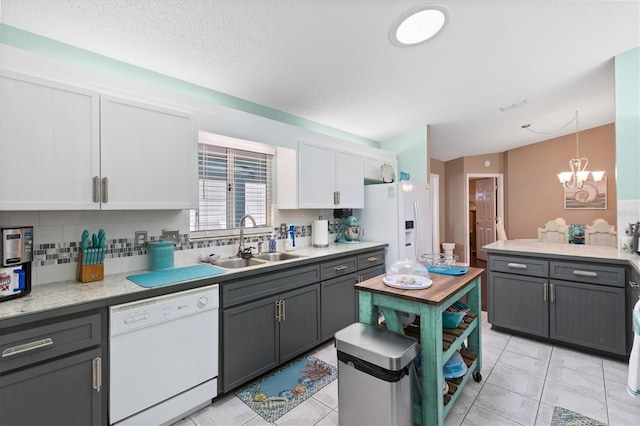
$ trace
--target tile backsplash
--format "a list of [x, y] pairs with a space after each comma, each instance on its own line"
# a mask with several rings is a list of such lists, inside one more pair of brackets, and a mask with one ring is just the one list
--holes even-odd
[[[189, 228], [189, 210], [182, 211], [78, 211], [0, 212], [0, 226], [34, 226], [33, 285], [50, 282], [74, 279], [82, 231], [86, 229], [92, 234], [103, 228], [106, 233], [105, 273], [110, 274], [147, 269], [148, 257], [148, 247], [134, 247], [134, 236], [136, 230], [144, 230], [148, 232], [148, 241], [158, 241], [161, 237], [162, 229], [176, 228], [180, 231], [179, 240], [175, 247], [177, 265], [197, 259], [200, 254], [221, 254], [225, 256], [234, 255], [240, 239], [227, 237], [202, 240], [190, 240], [188, 232]], [[296, 244], [303, 247], [310, 244], [311, 223], [320, 216], [331, 219], [332, 211], [304, 210], [274, 210], [274, 235], [278, 241], [278, 248], [283, 249], [286, 236], [279, 234], [279, 223], [295, 224]], [[250, 236], [250, 242], [265, 241], [265, 248], [270, 235]], [[330, 220], [329, 233], [336, 234], [339, 230], [339, 222]]]

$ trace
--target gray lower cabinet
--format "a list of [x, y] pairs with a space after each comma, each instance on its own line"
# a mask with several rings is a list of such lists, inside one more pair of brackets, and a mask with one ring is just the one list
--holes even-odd
[[490, 255], [488, 260], [489, 302], [488, 322], [498, 327], [617, 355], [626, 355], [630, 352], [626, 312], [625, 277], [626, 267], [586, 262], [576, 262], [512, 256]]
[[68, 319], [52, 323], [38, 323], [31, 327], [3, 331], [0, 337], [0, 350], [2, 354], [0, 365], [0, 399], [2, 406], [0, 413], [0, 425], [98, 425], [106, 423], [106, 410], [102, 409], [106, 401], [106, 389], [102, 383], [105, 365], [102, 346], [101, 315], [96, 313], [76, 318]]
[[227, 392], [311, 349], [320, 343], [320, 291], [318, 266], [317, 265], [289, 269], [282, 272], [270, 273], [236, 282], [226, 282], [222, 284], [222, 309], [221, 349], [222, 353], [221, 374], [222, 392]]
[[322, 340], [324, 341], [332, 338], [336, 332], [349, 325], [358, 321], [358, 301], [355, 288], [355, 284], [379, 275], [384, 274], [384, 249], [353, 256], [347, 257], [321, 264], [321, 306]]
[[357, 275], [355, 271], [343, 277], [334, 278], [321, 283], [322, 331], [322, 341], [331, 339], [337, 331], [357, 321], [356, 300], [356, 296], [355, 285], [357, 281]]
[[549, 305], [547, 300], [544, 296], [544, 289], [547, 284], [547, 278], [532, 277], [497, 272], [490, 274], [489, 283], [489, 322], [493, 325], [541, 337], [549, 337]]

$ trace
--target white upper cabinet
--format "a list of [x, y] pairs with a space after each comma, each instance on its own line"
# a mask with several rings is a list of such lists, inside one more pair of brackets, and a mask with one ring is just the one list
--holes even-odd
[[99, 96], [96, 92], [0, 70], [0, 210], [73, 210], [96, 209], [100, 206], [93, 202], [93, 192], [92, 177], [100, 175], [99, 140]]
[[110, 96], [101, 95], [101, 145], [102, 209], [118, 210], [135, 209], [187, 209], [196, 207], [197, 199], [197, 169], [197, 142], [192, 124], [191, 115], [187, 113]]
[[197, 202], [197, 143], [190, 114], [105, 95], [89, 90], [7, 71], [0, 72], [0, 210], [70, 210], [185, 209], [194, 207]]
[[330, 147], [300, 140], [298, 148], [298, 208], [362, 208], [364, 204], [364, 162], [362, 157], [356, 154], [340, 151]]

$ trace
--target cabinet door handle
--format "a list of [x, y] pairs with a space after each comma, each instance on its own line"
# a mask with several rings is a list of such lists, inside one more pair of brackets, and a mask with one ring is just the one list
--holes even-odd
[[102, 178], [102, 185], [101, 189], [102, 197], [102, 202], [104, 203], [108, 203], [109, 196], [108, 195], [108, 179], [109, 178], [106, 177]]
[[575, 270], [574, 269], [573, 274], [577, 276], [596, 277], [598, 276], [597, 272], [591, 271], [587, 271]]
[[280, 306], [280, 302], [279, 300], [275, 302], [275, 319], [278, 323], [279, 322], [281, 321], [281, 317], [280, 310], [281, 312]]
[[100, 392], [102, 384], [102, 376], [101, 357], [96, 357], [98, 358], [93, 359], [92, 363], [93, 375], [93, 388], [98, 392]]
[[2, 358], [11, 356], [30, 351], [44, 347], [49, 346], [53, 344], [53, 339], [49, 338], [39, 340], [19, 345], [5, 349], [2, 353]]
[[556, 285], [552, 284], [550, 286], [550, 300], [553, 304], [555, 301], [555, 286]]
[[286, 305], [284, 300], [281, 300], [281, 317], [281, 321], [285, 321], [286, 317]]
[[367, 258], [367, 261], [370, 262], [374, 262], [379, 260], [379, 258], [374, 256]]
[[333, 269], [335, 269], [335, 271], [340, 271], [348, 269], [348, 266], [344, 265], [339, 265], [341, 266], [337, 266]]
[[545, 282], [543, 285], [543, 300], [546, 302], [548, 298], [548, 283]]
[[338, 191], [334, 191], [333, 196], [334, 194], [334, 205], [339, 205], [340, 203], [340, 192]]
[[100, 180], [99, 176], [94, 176], [93, 179], [93, 202], [98, 203], [100, 202]]
[[527, 265], [525, 264], [513, 263], [509, 263], [506, 265], [510, 268], [517, 269], [527, 269]]

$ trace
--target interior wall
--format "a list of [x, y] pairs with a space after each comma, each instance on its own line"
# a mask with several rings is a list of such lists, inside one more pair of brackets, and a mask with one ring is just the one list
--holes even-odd
[[445, 228], [447, 222], [447, 218], [445, 214], [446, 209], [445, 202], [446, 197], [445, 190], [446, 183], [445, 167], [445, 163], [442, 161], [434, 159], [430, 159], [429, 166], [430, 173], [435, 174], [439, 176], [439, 231], [441, 242], [445, 242], [446, 237]]
[[446, 181], [445, 186], [446, 210], [446, 222], [444, 240], [456, 243], [454, 251], [462, 262], [469, 262], [466, 258], [467, 250], [467, 236], [466, 231], [470, 213], [469, 206], [465, 198], [467, 187], [467, 174], [504, 174], [504, 157], [502, 153], [464, 157], [449, 161], [445, 163], [445, 171]]
[[459, 259], [463, 259], [465, 251], [464, 245], [466, 240], [464, 223], [467, 219], [468, 206], [465, 206], [465, 189], [466, 183], [464, 175], [464, 158], [459, 158], [445, 163], [445, 190], [444, 192], [446, 217], [445, 232], [441, 239], [443, 243], [456, 243], [454, 253], [458, 255]]
[[[506, 191], [508, 198], [506, 208], [508, 212], [505, 227], [509, 239], [537, 239], [537, 228], [543, 226], [548, 221], [561, 216], [569, 223], [590, 225], [596, 218], [604, 218], [612, 225], [617, 226], [616, 210], [617, 202], [615, 174], [615, 134], [614, 123], [579, 132], [579, 154], [589, 159], [588, 170], [605, 170], [607, 194], [607, 209], [564, 209], [564, 191], [556, 176], [561, 171], [569, 170], [568, 161], [576, 155], [576, 137], [574, 133], [505, 152], [508, 159]], [[604, 186], [604, 182], [600, 182], [599, 187]]]

